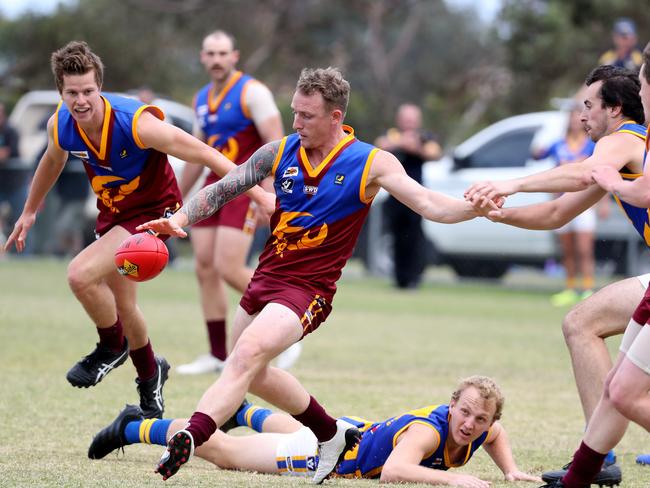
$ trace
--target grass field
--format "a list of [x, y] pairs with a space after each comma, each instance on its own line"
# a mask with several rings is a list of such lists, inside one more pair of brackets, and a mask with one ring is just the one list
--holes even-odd
[[[329, 321], [305, 341], [303, 354], [293, 371], [333, 415], [355, 414], [378, 420], [421, 405], [446, 402], [458, 379], [471, 374], [488, 374], [499, 381], [507, 397], [503, 419], [520, 469], [537, 473], [564, 464], [578, 445], [583, 426], [582, 414], [560, 328], [563, 310], [548, 306], [549, 289], [543, 285], [519, 288], [483, 283], [454, 283], [449, 280], [430, 281], [416, 292], [399, 293], [382, 280], [363, 278], [352, 272], [343, 278]], [[65, 262], [44, 260], [0, 260], [0, 433], [0, 486], [76, 487], [83, 486], [120, 487], [164, 486], [259, 487], [304, 486], [306, 481], [243, 473], [221, 472], [198, 458], [165, 484], [152, 472], [163, 447], [156, 446], [128, 446], [124, 456], [110, 456], [100, 461], [87, 460], [87, 448], [94, 434], [114, 418], [125, 403], [137, 403], [133, 368], [129, 363], [114, 372], [94, 389], [73, 389], [64, 378], [69, 367], [93, 348], [98, 336], [65, 284]], [[140, 286], [139, 302], [146, 316], [155, 350], [175, 365], [189, 361], [207, 347], [192, 271], [168, 269], [158, 279]], [[650, 450], [647, 433], [632, 425], [617, 451], [624, 473], [623, 487], [650, 487], [650, 469], [634, 465], [635, 455]], [[182, 377], [172, 374], [165, 390], [168, 417], [189, 415], [212, 377]], [[511, 486], [482, 451], [463, 469], [491, 481], [495, 487]], [[326, 484], [353, 488], [371, 486], [369, 481], [336, 480]], [[615, 338], [610, 345], [613, 352], [619, 344]], [[520, 482], [514, 486], [536, 486]]]

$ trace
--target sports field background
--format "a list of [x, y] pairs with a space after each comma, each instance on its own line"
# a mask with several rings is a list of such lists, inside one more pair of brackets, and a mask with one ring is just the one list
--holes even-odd
[[[353, 414], [377, 420], [426, 404], [447, 402], [459, 378], [475, 373], [495, 377], [507, 396], [502, 422], [509, 434], [520, 469], [536, 473], [565, 464], [578, 445], [584, 423], [560, 326], [565, 309], [551, 308], [548, 299], [556, 285], [534, 273], [513, 276], [503, 286], [488, 282], [457, 283], [447, 276], [429, 278], [423, 287], [414, 292], [398, 292], [385, 280], [366, 278], [354, 264], [341, 281], [331, 318], [304, 342], [304, 352], [293, 371], [333, 415]], [[131, 362], [111, 373], [100, 385], [86, 390], [72, 388], [64, 378], [69, 367], [93, 348], [98, 335], [66, 285], [64, 260], [0, 260], [0, 486], [75, 487], [83, 486], [116, 487], [166, 486], [259, 487], [306, 486], [306, 481], [244, 473], [222, 472], [197, 458], [164, 484], [152, 471], [163, 449], [158, 446], [127, 446], [124, 456], [110, 455], [102, 461], [87, 460], [87, 448], [94, 434], [113, 419], [126, 403], [138, 403]], [[207, 347], [192, 269], [169, 269], [156, 279], [140, 286], [139, 302], [148, 322], [154, 348], [175, 366], [191, 360]], [[173, 372], [165, 388], [166, 417], [188, 416], [212, 378], [208, 376], [180, 377]], [[634, 465], [635, 455], [650, 450], [650, 439], [644, 430], [632, 425], [617, 452], [624, 474], [623, 487], [650, 487], [650, 469]], [[500, 472], [484, 452], [479, 452], [464, 470], [491, 481], [494, 486], [537, 486], [533, 483], [504, 483]], [[332, 486], [366, 487], [375, 482], [340, 480], [326, 482]], [[609, 344], [614, 352], [620, 339], [615, 337]]]

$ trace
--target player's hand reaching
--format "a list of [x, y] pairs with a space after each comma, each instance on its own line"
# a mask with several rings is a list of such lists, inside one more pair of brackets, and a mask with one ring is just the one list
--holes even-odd
[[5, 252], [9, 250], [12, 244], [15, 244], [16, 250], [22, 253], [25, 247], [26, 237], [29, 230], [34, 224], [36, 217], [36, 213], [23, 213], [19, 218], [15, 224], [12, 232], [9, 236], [4, 247]]
[[531, 475], [517, 470], [505, 474], [505, 479], [510, 482], [517, 481], [523, 481], [538, 482], [538, 483], [543, 481], [541, 477]]
[[505, 202], [505, 197], [498, 197], [493, 200], [489, 200], [485, 197], [474, 200], [470, 200], [476, 212], [481, 216], [489, 218], [490, 213], [500, 211]]
[[621, 181], [621, 177], [618, 171], [614, 167], [607, 165], [598, 165], [593, 168], [591, 175], [593, 180], [597, 184], [604, 190], [608, 192], [612, 192], [616, 183]]
[[184, 216], [187, 221], [187, 217], [182, 212], [178, 212], [169, 218], [161, 218], [149, 221], [136, 227], [136, 230], [141, 231], [151, 230], [161, 234], [169, 235], [183, 238], [187, 237], [187, 233], [182, 228], [182, 222], [179, 222]]
[[482, 206], [488, 206], [490, 201], [496, 201], [500, 197], [505, 197], [513, 194], [517, 192], [514, 182], [510, 181], [492, 182], [486, 181], [488, 182], [479, 182], [474, 184], [465, 191], [464, 196], [466, 200], [470, 201], [474, 204], [478, 203]]

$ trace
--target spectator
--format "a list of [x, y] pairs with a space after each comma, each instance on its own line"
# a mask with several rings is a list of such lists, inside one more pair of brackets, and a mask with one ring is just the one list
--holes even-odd
[[0, 103], [0, 235], [8, 235], [19, 215], [26, 197], [27, 179], [27, 172], [22, 170], [21, 166], [17, 164], [19, 136], [15, 129], [8, 124], [4, 103]]
[[[422, 129], [422, 113], [420, 107], [406, 102], [398, 108], [396, 119], [396, 128], [391, 128], [382, 136], [377, 139], [376, 144], [379, 148], [393, 153], [402, 164], [410, 177], [419, 183], [422, 183], [422, 164], [428, 160], [440, 159], [441, 148], [432, 134]], [[394, 276], [397, 287], [405, 289], [415, 288], [419, 285], [425, 265], [425, 258], [424, 254], [425, 240], [421, 227], [421, 217], [390, 195], [385, 206], [390, 232], [393, 237]]]
[[604, 65], [612, 65], [617, 67], [626, 68], [638, 73], [642, 63], [642, 53], [637, 44], [638, 41], [635, 23], [631, 19], [622, 17], [616, 20], [613, 27], [612, 34], [612, 40], [614, 47], [602, 54], [599, 60], [599, 64]]

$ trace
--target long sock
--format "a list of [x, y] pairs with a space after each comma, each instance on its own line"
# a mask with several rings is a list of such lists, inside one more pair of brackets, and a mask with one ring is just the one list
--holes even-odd
[[226, 339], [226, 325], [225, 320], [210, 320], [206, 321], [211, 351], [211, 354], [221, 360], [225, 360], [227, 356]]
[[213, 433], [217, 430], [217, 426], [214, 420], [208, 415], [204, 413], [195, 411], [186, 425], [185, 430], [189, 431], [193, 438], [195, 447], [198, 447], [208, 440]]
[[131, 350], [129, 354], [136, 369], [138, 378], [142, 381], [152, 378], [156, 372], [156, 363], [152, 347], [149, 340], [146, 345], [138, 349]]
[[101, 345], [108, 348], [114, 352], [120, 352], [124, 346], [124, 337], [122, 325], [119, 316], [115, 324], [106, 328], [96, 328], [100, 339], [99, 341]]
[[324, 409], [313, 396], [310, 396], [310, 402], [307, 408], [302, 414], [292, 415], [293, 417], [311, 430], [317, 438], [319, 442], [323, 442], [332, 439], [336, 432], [336, 420], [327, 414]]
[[174, 421], [171, 419], [146, 419], [142, 420], [134, 421], [128, 423], [125, 429], [124, 436], [127, 444], [143, 443], [167, 446], [166, 435], [170, 424]]
[[575, 453], [570, 467], [567, 474], [561, 479], [566, 488], [582, 488], [589, 487], [594, 476], [601, 470], [606, 454], [602, 454], [593, 450], [583, 442]]
[[271, 410], [251, 404], [247, 404], [238, 411], [236, 415], [237, 424], [240, 426], [246, 426], [258, 432], [263, 432], [263, 424], [267, 417], [272, 414]]

